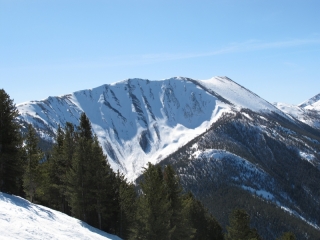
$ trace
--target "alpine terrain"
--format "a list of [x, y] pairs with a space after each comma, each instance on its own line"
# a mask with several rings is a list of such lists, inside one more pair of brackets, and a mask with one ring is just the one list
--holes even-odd
[[41, 240], [50, 239], [57, 239], [64, 240], [73, 239], [120, 240], [120, 238], [114, 235], [109, 234], [100, 230], [90, 226], [84, 222], [62, 213], [43, 206], [34, 204], [20, 197], [14, 196], [0, 192], [0, 206], [1, 210], [0, 219], [1, 239], [19, 239], [23, 240], [28, 239], [37, 239]]
[[138, 79], [131, 79], [86, 90], [59, 97], [50, 97], [44, 100], [28, 102], [16, 105], [20, 113], [19, 120], [22, 125], [32, 124], [41, 138], [43, 147], [48, 147], [54, 139], [59, 125], [64, 127], [67, 121], [78, 126], [80, 114], [84, 111], [91, 122], [93, 131], [96, 135], [113, 169], [124, 173], [129, 180], [133, 181], [137, 179], [148, 162], [164, 165], [171, 164], [177, 172], [186, 191], [192, 191], [196, 197], [200, 199], [222, 225], [226, 226], [229, 213], [235, 208], [245, 208], [252, 218], [252, 224], [265, 239], [275, 239], [284, 231], [293, 231], [299, 239], [319, 239], [320, 233], [320, 129], [320, 94], [298, 106], [277, 103], [271, 104], [227, 77], [217, 77], [207, 80], [194, 80], [189, 78], [177, 77], [159, 81], [153, 81]]

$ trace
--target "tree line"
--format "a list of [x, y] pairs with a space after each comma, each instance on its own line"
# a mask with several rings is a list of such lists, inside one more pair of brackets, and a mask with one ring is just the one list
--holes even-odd
[[[128, 182], [122, 174], [113, 172], [99, 143], [97, 136], [93, 135], [90, 121], [86, 115], [82, 112], [79, 122], [79, 127], [67, 122], [64, 128], [58, 127], [56, 138], [51, 151], [45, 154], [38, 147], [38, 137], [32, 125], [28, 125], [25, 133], [21, 134], [21, 127], [17, 120], [18, 112], [12, 100], [4, 90], [0, 88], [0, 191], [24, 197], [32, 202], [41, 204], [57, 210], [84, 221], [95, 227], [119, 236], [124, 239], [173, 239], [231, 239], [261, 239], [256, 230], [250, 228], [250, 217], [245, 211], [237, 209], [230, 216], [230, 223], [225, 233], [218, 222], [194, 196], [191, 192], [184, 192], [180, 184], [179, 178], [170, 165], [163, 167], [149, 163], [144, 170], [142, 179], [137, 186]], [[295, 239], [291, 233], [286, 233], [279, 239]]]

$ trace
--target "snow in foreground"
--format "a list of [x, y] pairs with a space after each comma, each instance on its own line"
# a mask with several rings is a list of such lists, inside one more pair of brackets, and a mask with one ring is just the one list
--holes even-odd
[[40, 205], [33, 204], [22, 198], [6, 194], [0, 192], [0, 239], [21, 239], [25, 240], [30, 239], [42, 239], [40, 240], [49, 239], [77, 239], [96, 240], [100, 239], [107, 240], [120, 240], [120, 238], [114, 235], [109, 234], [93, 227], [79, 220], [62, 213]]

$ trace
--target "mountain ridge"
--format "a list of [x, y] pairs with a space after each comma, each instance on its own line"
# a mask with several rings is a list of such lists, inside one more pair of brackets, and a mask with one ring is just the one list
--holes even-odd
[[[33, 125], [41, 138], [52, 143], [58, 126], [63, 126], [68, 121], [77, 126], [81, 112], [86, 113], [112, 168], [125, 174], [127, 180], [136, 181], [147, 162], [173, 165], [182, 181], [185, 190], [193, 192], [223, 224], [226, 224], [226, 211], [237, 206], [245, 208], [254, 218], [256, 227], [266, 239], [275, 238], [281, 229], [297, 231], [294, 226], [298, 223], [300, 231], [308, 231], [310, 239], [319, 233], [320, 213], [313, 209], [320, 205], [316, 200], [320, 195], [320, 191], [316, 183], [320, 181], [320, 135], [319, 110], [277, 103], [272, 104], [227, 77], [216, 77], [206, 80], [197, 80], [181, 77], [176, 77], [164, 80], [153, 81], [134, 78], [85, 90], [79, 91], [59, 97], [50, 97], [46, 99], [17, 105], [20, 115], [19, 120], [24, 127], [28, 122]], [[264, 224], [277, 221], [277, 219], [290, 222], [287, 227], [281, 223], [270, 226], [271, 231], [263, 229]], [[265, 208], [269, 209], [263, 218], [256, 214], [262, 214]], [[212, 199], [220, 203], [213, 206]], [[227, 201], [227, 206], [223, 205], [222, 200]], [[251, 206], [257, 206], [258, 212]], [[276, 214], [269, 217], [270, 212]]]
[[[231, 79], [220, 77], [199, 81], [188, 78], [178, 77], [164, 80], [153, 81], [138, 79], [129, 79], [111, 84], [107, 84], [91, 89], [79, 91], [59, 97], [50, 97], [41, 101], [34, 101], [17, 105], [18, 110], [21, 114], [20, 120], [33, 124], [41, 137], [49, 141], [53, 141], [58, 125], [64, 126], [67, 121], [76, 125], [81, 112], [86, 112], [92, 124], [93, 130], [97, 136], [114, 169], [123, 171], [132, 180], [138, 176], [137, 169], [141, 169], [150, 159], [155, 163], [188, 141], [202, 132], [220, 115], [219, 111], [233, 111], [234, 107], [241, 108], [245, 103], [232, 102], [223, 97], [224, 89], [219, 87], [218, 91], [212, 87], [217, 83], [212, 83], [213, 79], [230, 83]], [[228, 87], [228, 91], [234, 91], [238, 88], [244, 88], [232, 82]], [[272, 105], [263, 104], [259, 107], [276, 111]], [[246, 90], [250, 98], [262, 99]], [[137, 149], [133, 142], [139, 142], [141, 149]], [[120, 149], [129, 149], [130, 156]], [[138, 162], [132, 158], [146, 159], [142, 162]], [[169, 132], [175, 136], [168, 139]]]

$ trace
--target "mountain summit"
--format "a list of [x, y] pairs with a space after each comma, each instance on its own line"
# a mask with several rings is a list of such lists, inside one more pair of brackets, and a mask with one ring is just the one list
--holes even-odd
[[17, 105], [20, 114], [19, 119], [22, 125], [31, 123], [34, 127], [44, 143], [52, 143], [59, 125], [64, 128], [66, 121], [78, 126], [81, 113], [85, 112], [113, 169], [124, 173], [128, 180], [133, 181], [138, 178], [147, 162], [172, 165], [177, 173], [185, 190], [193, 192], [225, 227], [227, 223], [227, 213], [238, 207], [246, 209], [254, 219], [253, 225], [265, 239], [275, 239], [283, 230], [296, 232], [298, 239], [312, 239], [320, 233], [319, 183], [320, 179], [320, 114], [318, 109], [319, 95], [298, 106], [278, 103], [271, 104], [249, 90], [226, 77], [216, 77], [206, 80], [196, 80], [180, 77], [170, 79], [155, 81], [139, 79], [131, 79], [58, 97], [50, 97], [41, 101], [33, 101]]
[[127, 175], [128, 179], [133, 180], [140, 174], [142, 169], [148, 161], [156, 163], [203, 132], [224, 113], [245, 108], [254, 109], [255, 111], [274, 112], [282, 113], [275, 107], [248, 90], [226, 77], [217, 77], [207, 80], [198, 81], [189, 78], [177, 77], [159, 81], [152, 81], [140, 79], [130, 79], [112, 84], [108, 84], [88, 90], [79, 91], [59, 97], [50, 97], [41, 101], [33, 101], [17, 105], [21, 121], [32, 123], [42, 138], [53, 142], [58, 125], [63, 126], [68, 122], [78, 125], [79, 118], [82, 112], [86, 113], [92, 124], [93, 131], [97, 136], [114, 170], [119, 170]]

